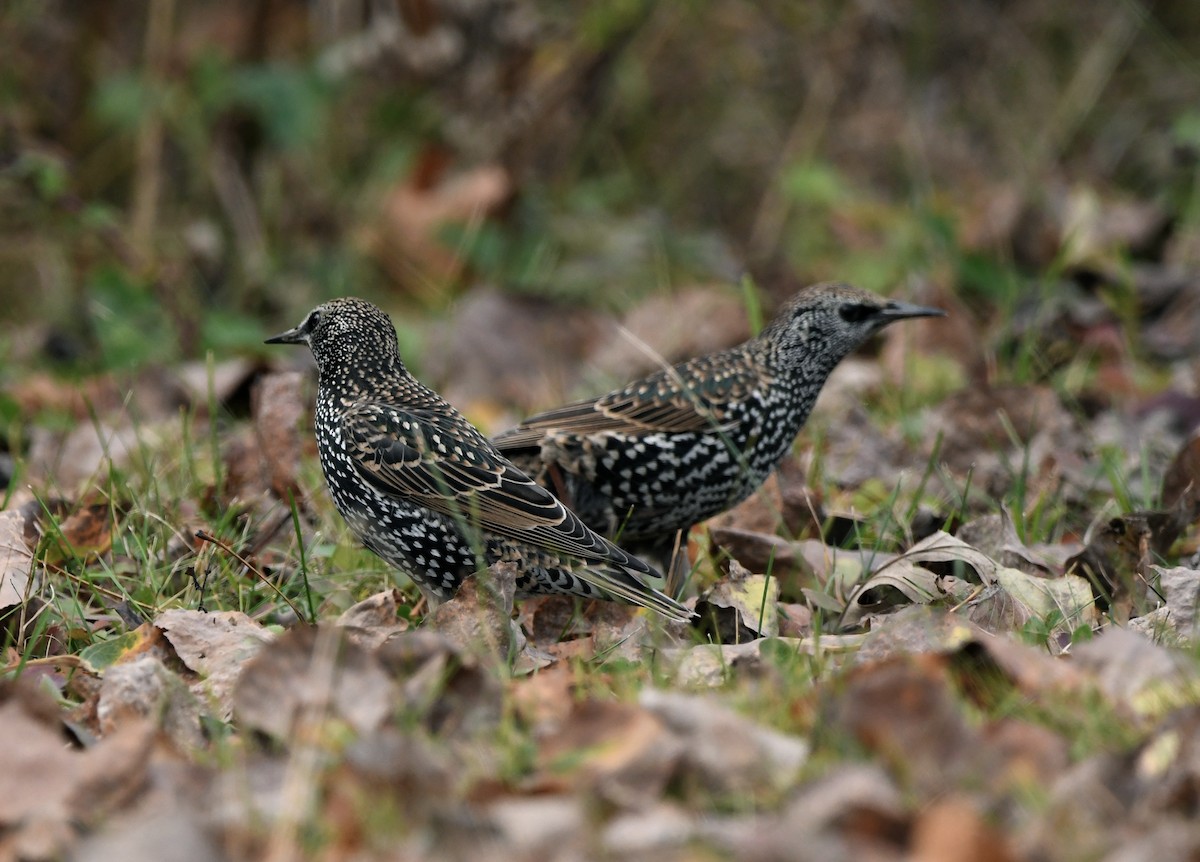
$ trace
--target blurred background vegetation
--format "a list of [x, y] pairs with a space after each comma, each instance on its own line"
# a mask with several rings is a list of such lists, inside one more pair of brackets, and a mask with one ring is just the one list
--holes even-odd
[[1099, 294], [1119, 313], [1139, 291], [1139, 263], [1189, 275], [1200, 265], [1200, 5], [1190, 3], [877, 0], [707, 0], [568, 4], [529, 0], [7, 0], [0, 9], [0, 302], [5, 310], [0, 345], [8, 379], [34, 366], [74, 373], [260, 350], [261, 339], [328, 296], [353, 293], [384, 303], [418, 345], [424, 321], [479, 284], [540, 298], [616, 309], [693, 283], [754, 283], [771, 303], [808, 282], [829, 278], [951, 302], [976, 321], [1019, 321], [1021, 305], [1067, 289]]

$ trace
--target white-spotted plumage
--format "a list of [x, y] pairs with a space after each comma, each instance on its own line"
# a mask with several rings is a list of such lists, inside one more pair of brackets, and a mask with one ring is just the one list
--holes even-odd
[[452, 597], [465, 578], [493, 563], [505, 561], [516, 564], [518, 595], [561, 593], [591, 598], [614, 599], [644, 606], [676, 619], [689, 619], [693, 613], [641, 581], [641, 575], [658, 575], [651, 567], [590, 530], [575, 514], [511, 463], [448, 402], [410, 376], [399, 355], [396, 333], [388, 316], [370, 302], [344, 297], [317, 306], [299, 326], [271, 339], [267, 343], [307, 343], [318, 365], [318, 393], [314, 421], [320, 462], [335, 505], [365, 546], [406, 573], [433, 601]]
[[569, 503], [589, 526], [630, 546], [663, 556], [674, 543], [675, 533], [731, 508], [758, 488], [791, 447], [828, 376], [844, 357], [887, 324], [906, 318], [941, 315], [942, 311], [890, 300], [844, 284], [819, 284], [798, 293], [759, 336], [732, 349], [699, 357], [662, 370], [601, 397], [547, 411], [496, 437], [497, 449]]

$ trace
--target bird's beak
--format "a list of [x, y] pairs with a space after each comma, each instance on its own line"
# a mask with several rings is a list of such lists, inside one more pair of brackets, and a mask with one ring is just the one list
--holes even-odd
[[299, 326], [266, 339], [264, 343], [269, 344], [303, 344], [308, 342], [308, 335]]
[[925, 317], [937, 317], [946, 316], [946, 311], [937, 308], [921, 306], [897, 300], [891, 300], [878, 312], [880, 319], [886, 322], [910, 318]]

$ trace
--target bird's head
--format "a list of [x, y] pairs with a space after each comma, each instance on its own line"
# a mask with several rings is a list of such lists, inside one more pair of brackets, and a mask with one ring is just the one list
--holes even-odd
[[396, 331], [388, 315], [372, 303], [353, 297], [344, 297], [327, 301], [313, 309], [298, 326], [267, 339], [267, 344], [308, 344], [320, 369], [324, 369], [332, 359], [345, 364], [357, 357], [369, 357], [373, 362], [382, 363], [400, 362]]
[[946, 315], [943, 310], [886, 298], [846, 284], [838, 283], [822, 283], [802, 290], [790, 300], [760, 335], [760, 341], [789, 361], [808, 362], [815, 358], [827, 360], [829, 369], [874, 334], [890, 324], [903, 319]]

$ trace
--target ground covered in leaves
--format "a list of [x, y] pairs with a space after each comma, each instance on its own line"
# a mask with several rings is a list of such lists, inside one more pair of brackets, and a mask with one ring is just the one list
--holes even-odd
[[[2, 846], [18, 858], [159, 858], [168, 846], [182, 858], [535, 858], [642, 857], [1023, 859], [1164, 858], [1200, 847], [1195, 789], [1200, 781], [1200, 660], [1194, 645], [1200, 573], [1195, 555], [1197, 440], [1174, 431], [1170, 409], [1069, 411], [1053, 391], [1032, 385], [958, 392], [888, 421], [854, 406], [877, 397], [894, 357], [939, 344], [935, 320], [923, 348], [898, 326], [876, 358], [856, 358], [834, 376], [799, 450], [758, 495], [691, 534], [686, 597], [702, 616], [696, 625], [669, 624], [623, 606], [547, 599], [512, 605], [511, 574], [499, 568], [430, 614], [369, 555], [354, 548], [323, 493], [308, 429], [311, 376], [238, 362], [209, 368], [208, 395], [180, 411], [153, 405], [187, 397], [187, 369], [135, 383], [129, 401], [66, 430], [33, 428], [28, 472], [0, 516], [9, 677], [0, 691], [0, 729], [13, 743], [0, 752]], [[247, 387], [250, 416], [213, 424], [204, 404], [232, 404]], [[1141, 493], [1136, 480], [1162, 498], [1155, 509], [1125, 511], [1116, 500]], [[46, 495], [70, 480], [84, 490], [78, 499]], [[1024, 509], [1009, 508], [1023, 482]], [[15, 396], [38, 398], [44, 382]]]
[[[743, 859], [1120, 862], [1200, 857], [1200, 127], [1195, 4], [958, 4], [598, 3], [585, 13], [523, 0], [376, 4], [92, 0], [89, 4], [11, 3], [0, 9], [0, 35], [12, 49], [0, 99], [0, 475], [6, 488], [0, 508], [0, 857], [28, 860]], [[431, 613], [412, 586], [354, 543], [326, 497], [311, 438], [313, 370], [308, 356], [260, 345], [327, 295], [365, 294], [394, 314], [408, 364], [490, 433], [532, 412], [745, 338], [798, 286], [830, 277], [948, 310], [948, 317], [897, 324], [836, 370], [790, 458], [751, 500], [691, 531], [678, 593], [700, 616], [685, 627], [616, 604], [512, 599], [512, 572], [498, 566]]]

